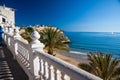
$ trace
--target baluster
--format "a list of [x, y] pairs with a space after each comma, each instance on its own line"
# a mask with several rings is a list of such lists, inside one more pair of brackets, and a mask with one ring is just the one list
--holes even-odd
[[4, 34], [4, 39], [6, 43], [6, 34]]
[[14, 55], [13, 56], [15, 60], [17, 55], [18, 55], [18, 50], [17, 52], [18, 48], [18, 45], [15, 39], [14, 42]]
[[55, 80], [54, 75], [54, 69], [52, 65], [50, 65], [49, 68], [49, 79], [47, 80]]
[[27, 51], [25, 51], [25, 58], [27, 61]]
[[27, 50], [28, 55], [27, 53], [27, 60], [29, 60], [29, 52]]
[[6, 44], [8, 47], [8, 35], [6, 33]]
[[25, 57], [27, 61], [27, 54], [28, 54], [26, 49], [25, 53]]
[[24, 50], [22, 55], [23, 55], [24, 58], [26, 58], [25, 55], [26, 57], [26, 53], [24, 47], [23, 50]]
[[[33, 61], [34, 59], [31, 47], [29, 45], [28, 51], [29, 49], [29, 61], [30, 71], [33, 76], [29, 75], [29, 79], [31, 80], [35, 80], [35, 79], [34, 75], [35, 77], [34, 70], [34, 62]], [[19, 45], [19, 47], [20, 47], [20, 46]]]
[[27, 56], [26, 50], [24, 50], [24, 57], [26, 60], [26, 54]]
[[61, 80], [61, 74], [60, 70], [56, 69], [55, 70], [55, 80]]
[[14, 47], [12, 45], [12, 38], [10, 36], [10, 47]]
[[39, 58], [40, 66], [40, 79], [42, 80], [43, 78], [43, 73], [44, 75], [43, 68], [43, 60]]
[[65, 79], [67, 80], [71, 80], [70, 77], [71, 76], [65, 75]]
[[46, 61], [44, 64], [44, 79], [47, 80], [48, 78], [48, 63]]
[[40, 79], [41, 80], [42, 78], [41, 72], [42, 68], [41, 64], [42, 66], [41, 61], [40, 57], [39, 56], [39, 63], [40, 67], [39, 65], [40, 69], [39, 71]]
[[10, 46], [10, 38], [8, 38], [8, 46]]
[[70, 80], [70, 78], [67, 74], [63, 73], [61, 74], [62, 76], [62, 80]]

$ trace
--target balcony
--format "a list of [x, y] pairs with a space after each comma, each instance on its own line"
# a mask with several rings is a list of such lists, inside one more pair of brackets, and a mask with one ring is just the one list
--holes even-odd
[[[25, 42], [19, 34], [19, 32], [18, 28], [15, 28], [14, 33], [12, 28], [5, 28], [4, 31], [3, 35], [3, 39], [7, 49], [8, 49], [13, 56], [13, 59], [16, 60], [22, 69], [27, 75], [29, 80], [103, 80], [91, 74], [70, 64], [59, 59], [44, 52], [43, 49], [44, 45], [38, 40], [38, 34], [35, 30], [33, 33], [33, 41], [31, 43]], [[37, 33], [37, 37], [36, 35]], [[23, 75], [22, 73], [21, 75]]]

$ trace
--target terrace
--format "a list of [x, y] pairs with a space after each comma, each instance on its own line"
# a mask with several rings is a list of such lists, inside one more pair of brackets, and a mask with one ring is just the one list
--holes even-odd
[[[7, 58], [7, 59], [3, 61], [4, 60], [0, 59], [0, 64], [4, 65], [4, 61], [6, 64], [10, 64], [12, 65], [8, 65], [9, 69], [11, 72], [10, 80], [45, 80], [102, 80], [102, 79], [87, 72], [72, 65], [59, 59], [44, 52], [43, 49], [44, 45], [38, 40], [40, 37], [40, 36], [37, 31], [34, 31], [31, 35], [32, 41], [29, 43], [24, 41], [20, 35], [19, 34], [19, 29], [16, 27], [13, 32], [13, 30], [12, 28], [8, 28], [6, 27], [2, 30], [4, 30], [4, 32], [2, 37], [4, 42], [4, 46], [1, 49], [0, 55], [2, 55], [1, 59], [2, 58]], [[5, 54], [6, 56], [3, 55]], [[18, 68], [18, 73], [17, 71]], [[0, 67], [1, 69], [1, 65]], [[1, 75], [1, 71], [0, 73]]]

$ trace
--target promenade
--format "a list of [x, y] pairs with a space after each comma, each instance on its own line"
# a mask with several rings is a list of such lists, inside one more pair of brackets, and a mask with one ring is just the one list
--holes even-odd
[[28, 80], [28, 78], [24, 71], [23, 70], [17, 62], [17, 61], [13, 59], [13, 57], [10, 52], [5, 45], [4, 46], [0, 46], [0, 80]]

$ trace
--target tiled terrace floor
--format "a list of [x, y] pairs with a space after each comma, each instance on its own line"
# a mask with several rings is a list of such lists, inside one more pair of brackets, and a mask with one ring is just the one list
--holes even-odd
[[8, 50], [6, 46], [0, 46], [0, 80], [28, 80], [28, 77], [27, 76], [20, 66], [17, 62], [18, 61], [14, 60], [12, 55], [9, 50]]

